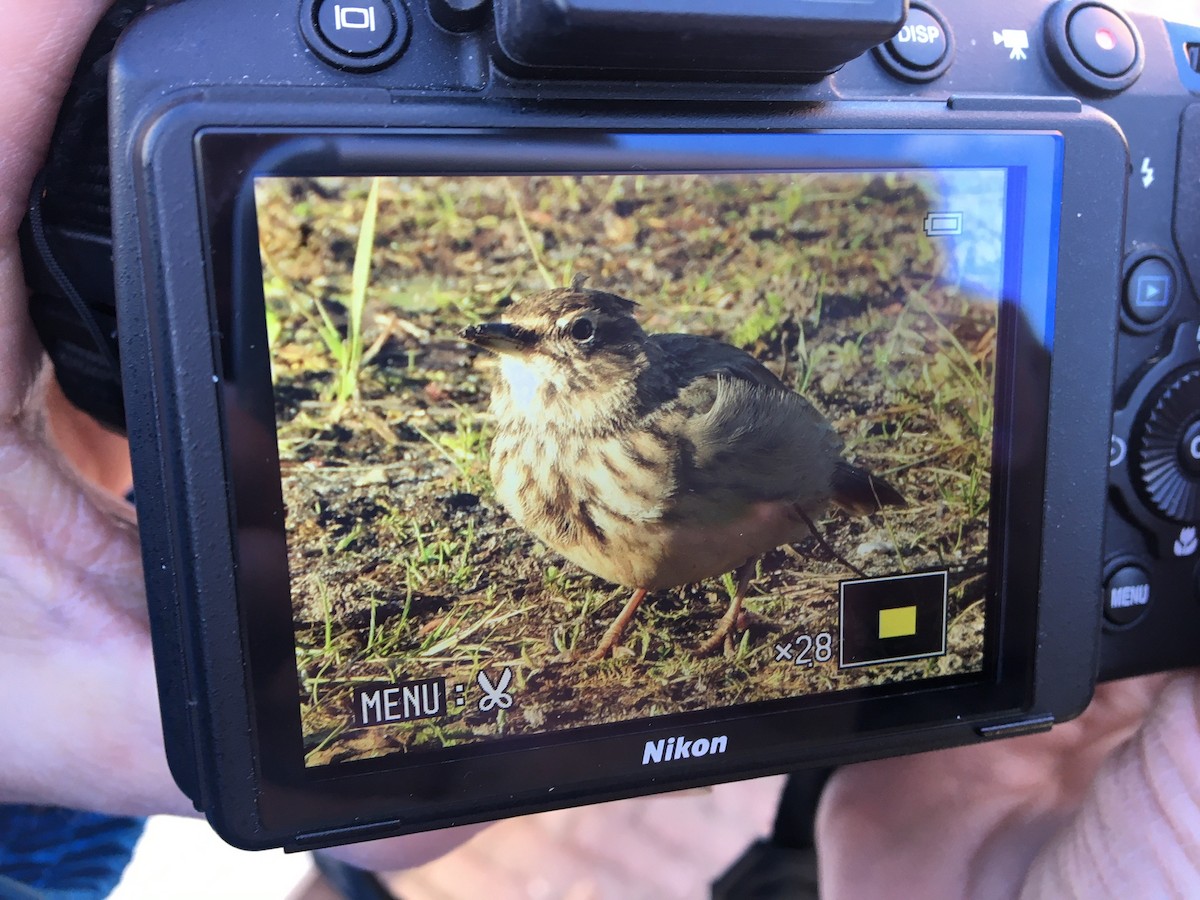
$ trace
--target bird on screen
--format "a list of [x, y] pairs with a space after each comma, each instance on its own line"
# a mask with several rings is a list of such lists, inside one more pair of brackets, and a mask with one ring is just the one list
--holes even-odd
[[713, 634], [697, 648], [701, 655], [732, 646], [732, 638], [758, 558], [775, 548], [804, 541], [831, 504], [860, 516], [906, 502], [892, 485], [843, 458], [842, 441], [821, 413], [749, 353], [711, 338], [677, 333], [647, 334], [636, 321], [636, 303], [612, 293], [585, 288], [579, 279], [570, 287], [547, 290], [514, 302], [499, 320], [466, 327], [461, 337], [498, 355], [498, 374], [490, 395], [495, 424], [490, 470], [498, 500], [523, 528], [583, 570], [634, 592], [591, 655], [598, 660], [612, 652], [647, 593], [737, 571], [736, 592]]

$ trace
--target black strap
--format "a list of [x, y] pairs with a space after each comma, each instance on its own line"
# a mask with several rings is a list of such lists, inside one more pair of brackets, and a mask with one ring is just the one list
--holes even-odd
[[834, 769], [823, 768], [798, 771], [789, 775], [780, 799], [771, 839], [757, 841], [724, 873], [712, 884], [711, 897], [715, 900], [819, 900], [818, 870], [815, 843], [815, 818], [821, 795]]
[[45, 191], [45, 169], [35, 178], [28, 210], [28, 233], [44, 267], [49, 273], [62, 296], [69, 302], [80, 322], [88, 331], [97, 352], [111, 369], [112, 377], [120, 381], [119, 363], [108, 338], [101, 331], [94, 312], [77, 290], [58, 262], [46, 231], [42, 208]]
[[30, 289], [30, 315], [53, 361], [58, 379], [69, 399], [114, 430], [125, 430], [111, 254], [112, 236], [109, 184], [107, 84], [110, 56], [120, 34], [148, 5], [147, 0], [117, 0], [99, 23], [85, 47], [59, 113], [47, 158], [34, 184], [21, 234], [24, 269]]

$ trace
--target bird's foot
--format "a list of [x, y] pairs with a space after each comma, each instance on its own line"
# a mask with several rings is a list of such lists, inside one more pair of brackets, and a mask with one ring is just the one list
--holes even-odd
[[615, 640], [611, 641], [602, 641], [600, 645], [591, 653], [586, 658], [588, 662], [597, 662], [605, 659], [616, 644]]
[[696, 651], [696, 656], [709, 656], [721, 649], [726, 657], [732, 656], [735, 648], [734, 636], [735, 628], [735, 616], [728, 616], [723, 617], [717, 628], [710, 637], [699, 646]]
[[640, 587], [633, 595], [605, 633], [596, 649], [588, 657], [588, 661], [594, 662], [603, 660], [619, 643], [620, 638], [624, 630], [645, 597], [647, 593], [646, 589]]

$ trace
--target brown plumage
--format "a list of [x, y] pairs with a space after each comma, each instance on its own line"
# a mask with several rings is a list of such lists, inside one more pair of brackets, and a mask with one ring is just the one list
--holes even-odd
[[713, 339], [681, 334], [646, 334], [635, 320], [633, 301], [578, 285], [546, 291], [512, 304], [501, 321], [466, 328], [462, 337], [499, 355], [499, 376], [493, 386], [491, 405], [496, 421], [490, 469], [498, 498], [520, 525], [587, 572], [636, 590], [592, 656], [603, 657], [616, 643], [647, 591], [690, 583], [737, 569], [740, 577], [737, 593], [715, 634], [699, 648], [706, 653], [729, 641], [756, 558], [773, 548], [802, 541], [831, 503], [860, 516], [905, 501], [890, 484], [841, 458], [842, 442], [821, 414], [749, 354]]

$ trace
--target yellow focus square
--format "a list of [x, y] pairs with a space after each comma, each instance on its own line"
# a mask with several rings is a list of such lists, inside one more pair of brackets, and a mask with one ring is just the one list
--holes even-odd
[[913, 605], [889, 609], [879, 610], [879, 639], [909, 636], [915, 635], [917, 630], [916, 625], [917, 607]]

